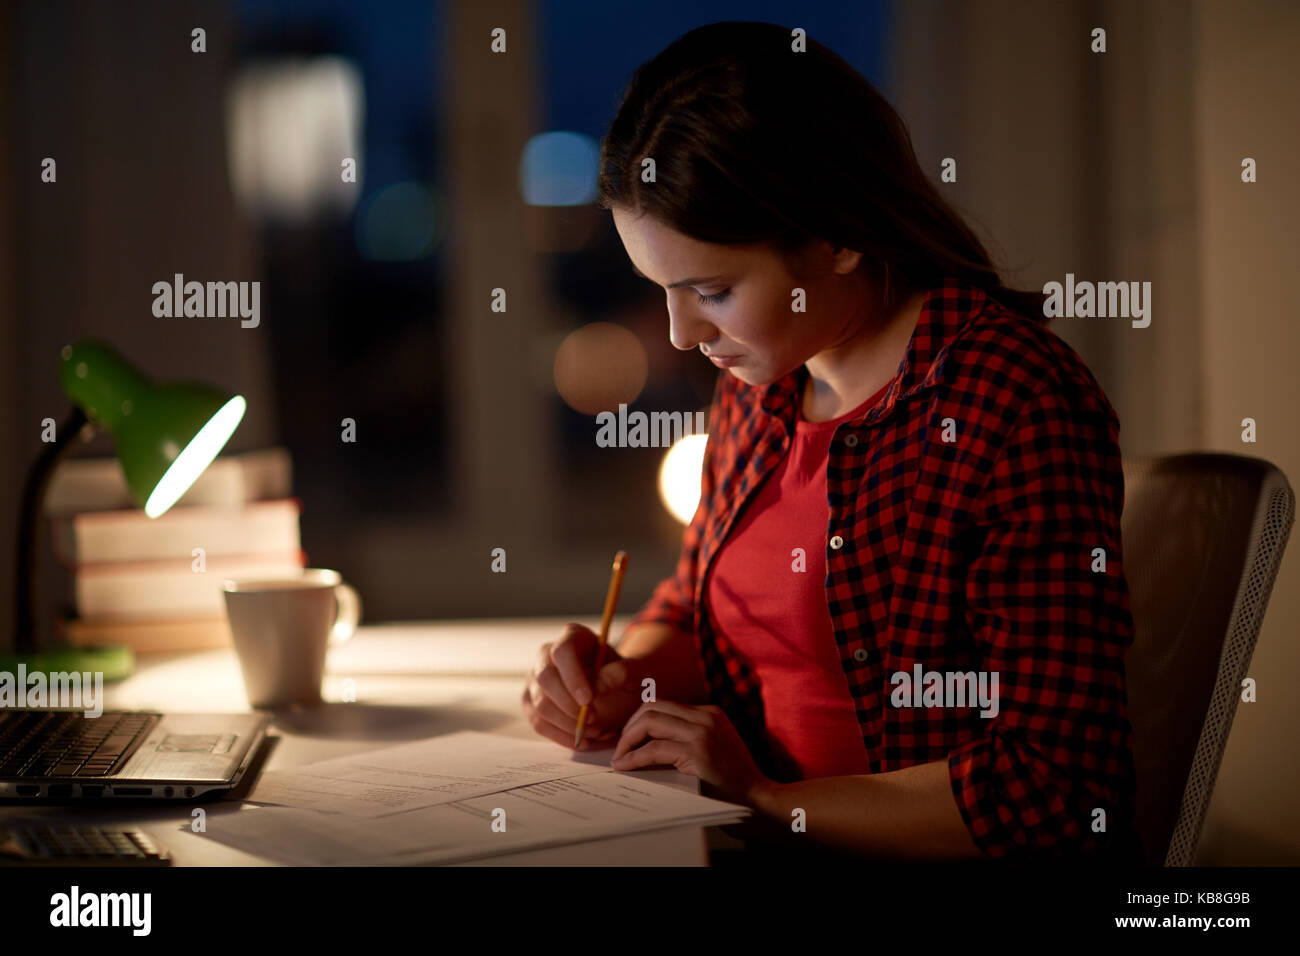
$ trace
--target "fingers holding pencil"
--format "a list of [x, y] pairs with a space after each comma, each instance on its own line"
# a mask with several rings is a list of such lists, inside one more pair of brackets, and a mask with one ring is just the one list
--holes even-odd
[[[616, 740], [626, 720], [640, 705], [640, 683], [642, 675], [637, 661], [625, 659], [609, 642], [609, 632], [621, 589], [622, 575], [626, 568], [627, 554], [621, 551], [616, 557], [606, 601], [608, 613], [602, 615], [604, 638], [580, 623], [569, 623], [559, 640], [544, 645], [521, 694], [521, 709], [530, 726], [541, 736], [567, 747], [590, 749], [611, 745]], [[588, 705], [586, 721], [582, 735], [578, 735], [578, 723], [584, 702]]]
[[[593, 679], [604, 664], [608, 642], [609, 627], [615, 612], [627, 566], [627, 552], [620, 550], [614, 557], [598, 639], [599, 643]], [[589, 703], [584, 703], [579, 713], [573, 745], [575, 749], [581, 746], [583, 735], [589, 712]]]

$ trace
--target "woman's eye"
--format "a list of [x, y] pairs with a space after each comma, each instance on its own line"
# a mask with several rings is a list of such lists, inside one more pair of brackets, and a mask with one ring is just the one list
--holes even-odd
[[697, 294], [699, 301], [704, 304], [711, 305], [717, 305], [726, 299], [730, 294], [730, 290], [724, 290], [720, 292], [712, 295]]

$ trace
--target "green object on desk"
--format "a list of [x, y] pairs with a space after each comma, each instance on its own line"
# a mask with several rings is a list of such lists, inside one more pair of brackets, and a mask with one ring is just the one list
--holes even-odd
[[132, 498], [152, 518], [162, 515], [182, 496], [222, 450], [246, 413], [245, 399], [197, 382], [154, 383], [108, 345], [89, 339], [62, 348], [60, 378], [64, 391], [74, 403], [74, 410], [33, 465], [24, 486], [16, 562], [15, 621], [11, 652], [0, 656], [7, 665], [23, 663], [31, 670], [48, 669], [36, 660], [53, 661], [53, 654], [70, 655], [62, 660], [91, 666], [68, 666], [68, 670], [105, 670], [105, 680], [128, 676], [134, 659], [126, 647], [40, 649], [35, 618], [36, 531], [49, 481], [60, 459], [74, 444], [92, 436], [98, 427], [114, 434], [117, 454]]
[[102, 672], [105, 683], [126, 679], [134, 670], [134, 654], [129, 647], [118, 645], [107, 645], [98, 647], [65, 647], [27, 654], [18, 654], [6, 651], [0, 652], [0, 672], [17, 673], [19, 664], [23, 665], [27, 672], [60, 673], [91, 673]]

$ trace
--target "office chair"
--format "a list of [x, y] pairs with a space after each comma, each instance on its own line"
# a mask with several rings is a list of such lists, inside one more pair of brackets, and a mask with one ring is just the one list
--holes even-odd
[[1129, 714], [1133, 727], [1137, 785], [1135, 821], [1147, 865], [1189, 866], [1192, 862], [1242, 687], [1294, 517], [1295, 496], [1284, 474], [1266, 460], [1227, 454], [1199, 453], [1124, 460], [1125, 504], [1122, 519], [1123, 555], [1136, 636], [1126, 660]]

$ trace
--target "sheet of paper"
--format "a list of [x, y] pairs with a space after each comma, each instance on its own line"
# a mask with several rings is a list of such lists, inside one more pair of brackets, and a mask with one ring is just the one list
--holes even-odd
[[248, 802], [278, 805], [365, 817], [377, 817], [456, 801], [530, 784], [607, 771], [610, 751], [575, 753], [545, 741], [531, 741], [471, 731], [466, 731], [378, 750], [263, 774], [246, 798]]
[[720, 801], [640, 778], [635, 774], [608, 770], [531, 784], [503, 791], [377, 817], [358, 817], [297, 808], [259, 807], [208, 817], [207, 837], [277, 862], [306, 865], [405, 865], [455, 862], [556, 845], [582, 842], [671, 827], [720, 825], [739, 822], [751, 813], [750, 808]]

